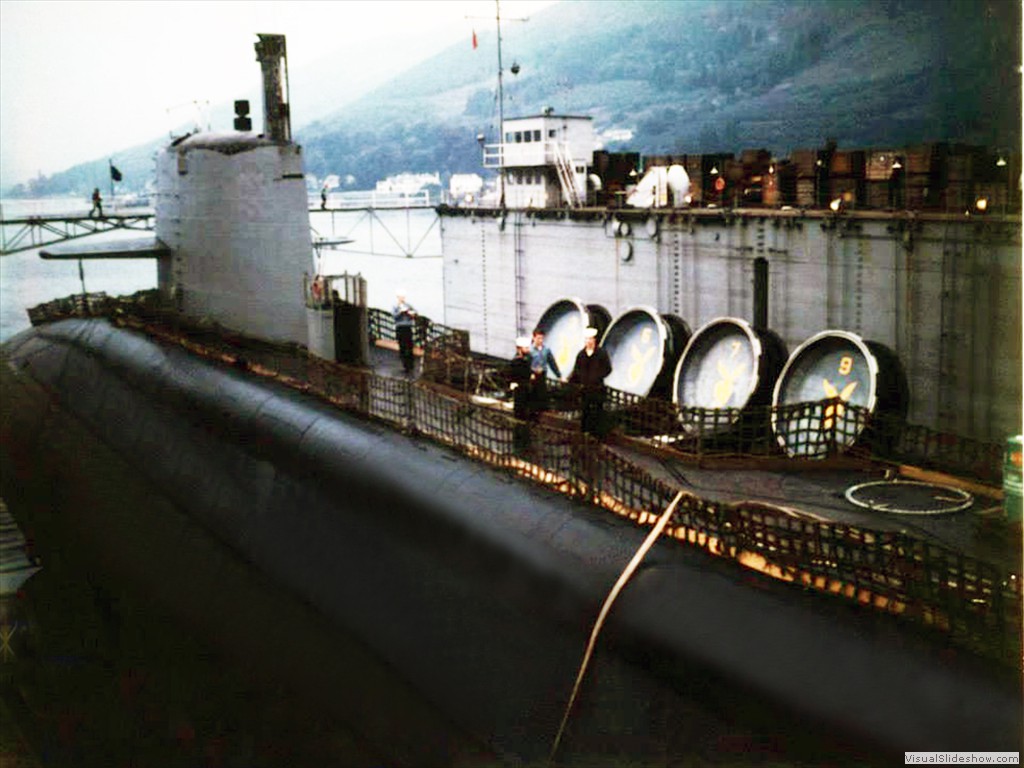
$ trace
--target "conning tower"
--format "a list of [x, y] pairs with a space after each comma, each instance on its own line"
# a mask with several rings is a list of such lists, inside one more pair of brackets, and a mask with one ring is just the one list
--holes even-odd
[[[261, 34], [255, 48], [263, 72], [264, 122], [262, 135], [243, 130], [213, 133], [196, 133], [175, 139], [157, 158], [156, 235], [171, 251], [159, 261], [158, 286], [161, 294], [189, 316], [204, 318], [244, 333], [274, 340], [306, 343], [307, 335], [301, 275], [312, 267], [312, 250], [301, 148], [291, 142], [290, 115], [285, 95], [287, 88], [285, 36]], [[244, 119], [235, 126], [245, 128]]]

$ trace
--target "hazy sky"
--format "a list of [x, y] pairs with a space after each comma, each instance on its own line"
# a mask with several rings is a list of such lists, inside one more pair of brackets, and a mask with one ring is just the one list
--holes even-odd
[[[0, 0], [0, 183], [4, 186], [61, 170], [167, 134], [169, 129], [193, 118], [197, 101], [217, 105], [238, 98], [259, 87], [259, 70], [253, 49], [256, 32], [286, 34], [295, 125], [302, 126], [303, 112], [294, 89], [296, 74], [330, 57], [335, 67], [361, 86], [373, 86], [450, 45], [463, 41], [469, 49], [473, 29], [494, 31], [494, 0], [318, 0], [313, 2], [258, 0], [148, 0], [109, 1]], [[552, 0], [502, 0], [502, 16], [525, 16], [551, 4]], [[261, 105], [257, 100], [252, 109], [255, 125], [260, 121]]]

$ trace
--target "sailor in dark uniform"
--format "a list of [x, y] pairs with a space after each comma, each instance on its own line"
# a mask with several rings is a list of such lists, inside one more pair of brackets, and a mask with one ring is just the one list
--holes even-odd
[[569, 380], [580, 387], [582, 413], [581, 426], [583, 433], [598, 434], [602, 427], [605, 394], [604, 379], [613, 370], [607, 351], [597, 345], [597, 330], [591, 327], [586, 329], [584, 347], [577, 355], [574, 368]]
[[414, 308], [406, 302], [406, 297], [404, 289], [399, 289], [396, 293], [397, 302], [393, 309], [393, 314], [396, 337], [403, 366], [407, 375], [412, 374], [414, 367], [414, 353], [413, 332], [415, 320], [417, 314]]
[[536, 413], [533, 403], [531, 388], [531, 377], [530, 338], [523, 336], [516, 339], [516, 355], [510, 363], [510, 387], [513, 397], [513, 413], [518, 421], [514, 428], [513, 440], [515, 453], [520, 456], [528, 449], [530, 440], [530, 422]]

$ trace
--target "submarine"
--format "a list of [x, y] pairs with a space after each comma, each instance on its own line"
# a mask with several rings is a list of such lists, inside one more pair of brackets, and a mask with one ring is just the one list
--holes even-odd
[[[1021, 743], [1020, 669], [950, 642], [947, 635], [801, 582], [781, 580], [711, 553], [695, 509], [725, 519], [735, 511], [729, 504], [704, 504], [683, 489], [645, 481], [644, 524], [601, 506], [601, 477], [615, 463], [608, 448], [578, 434], [551, 448], [557, 459], [542, 465], [504, 452], [512, 426], [444, 389], [319, 357], [323, 313], [303, 292], [303, 278], [313, 267], [301, 148], [291, 140], [284, 37], [260, 34], [256, 49], [264, 84], [264, 132], [253, 136], [240, 116], [236, 131], [179, 137], [159, 155], [156, 237], [131, 249], [158, 259], [157, 294], [139, 302], [74, 300], [70, 310], [13, 337], [1, 349], [0, 491], [21, 527], [32, 532], [40, 562], [59, 561], [129, 600], [155, 604], [254, 674], [286, 687], [357, 736], [353, 765], [660, 765], [756, 762], [880, 764], [909, 749], [1018, 751]], [[1013, 621], [1014, 586], [999, 583], [982, 597], [960, 588], [961, 600], [990, 600]], [[596, 636], [595, 621], [629, 562], [646, 552]], [[652, 520], [670, 516], [677, 534], [650, 539]], [[821, 569], [845, 557], [839, 533], [836, 547]], [[887, 547], [883, 556], [899, 561], [903, 550]], [[1019, 657], [1019, 634], [1004, 654]], [[906, 572], [928, 566], [908, 557]], [[793, 537], [812, 522], [792, 522]], [[589, 643], [594, 653], [580, 673]]]

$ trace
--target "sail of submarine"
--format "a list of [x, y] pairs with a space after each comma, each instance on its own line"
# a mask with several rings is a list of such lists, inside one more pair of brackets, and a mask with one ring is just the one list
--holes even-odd
[[[1, 491], [20, 523], [34, 531], [42, 561], [59, 556], [134, 599], [153, 602], [207, 635], [243, 663], [263, 669], [346, 723], [398, 765], [537, 763], [548, 755], [595, 615], [605, 595], [644, 537], [644, 531], [552, 491], [518, 480], [439, 445], [348, 415], [316, 399], [98, 317], [38, 325], [3, 344]], [[645, 762], [712, 752], [721, 735], [736, 732], [783, 741], [795, 758], [858, 747], [863, 757], [925, 744], [931, 749], [1014, 749], [1021, 720], [1019, 688], [969, 657], [952, 656], [883, 622], [770, 581], [751, 586], [748, 575], [686, 547], [658, 545], [615, 607], [557, 757], [558, 763], [587, 765], [599, 759]], [[264, 133], [195, 134], [173, 142], [158, 158], [159, 293], [183, 315], [273, 341], [308, 343], [301, 277], [312, 265], [301, 150], [290, 138], [284, 37], [260, 34], [256, 48], [264, 76]]]

